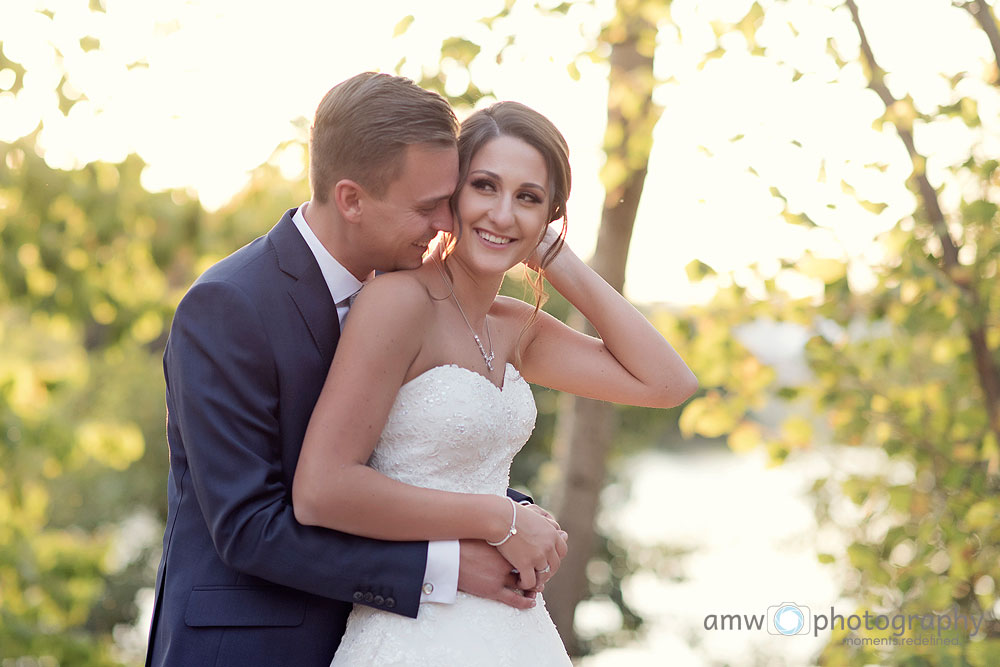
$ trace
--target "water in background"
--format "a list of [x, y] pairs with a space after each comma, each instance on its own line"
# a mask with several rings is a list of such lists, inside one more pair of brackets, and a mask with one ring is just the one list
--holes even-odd
[[[603, 651], [580, 661], [581, 667], [643, 666], [762, 665], [811, 665], [829, 637], [829, 631], [796, 636], [771, 635], [766, 630], [705, 630], [705, 618], [713, 614], [766, 615], [769, 606], [792, 603], [826, 614], [834, 605], [841, 614], [854, 610], [849, 601], [838, 599], [841, 588], [838, 569], [818, 562], [816, 552], [843, 550], [838, 532], [818, 528], [808, 490], [817, 478], [831, 474], [831, 458], [836, 454], [838, 471], [886, 463], [881, 452], [833, 448], [798, 453], [780, 467], [768, 468], [764, 452], [741, 455], [707, 444], [669, 453], [655, 452], [639, 455], [627, 463], [623, 476], [629, 489], [627, 502], [606, 503], [601, 525], [628, 544], [688, 547], [694, 550], [678, 563], [685, 581], [663, 580], [650, 573], [636, 573], [623, 586], [627, 601], [646, 619], [647, 637], [627, 647]], [[619, 620], [610, 603], [582, 607], [577, 618], [579, 629], [596, 631]]]

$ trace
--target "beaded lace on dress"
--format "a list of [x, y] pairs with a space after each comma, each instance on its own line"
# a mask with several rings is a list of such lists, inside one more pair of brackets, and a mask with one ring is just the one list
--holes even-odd
[[[483, 375], [456, 365], [436, 366], [402, 385], [368, 464], [388, 476], [408, 484], [450, 491], [506, 495], [511, 461], [534, 429], [536, 409], [530, 388], [512, 364], [506, 364], [502, 388], [498, 387]], [[380, 666], [438, 667], [449, 666], [517, 667], [571, 665], [541, 597], [533, 610], [517, 610], [495, 601], [482, 599], [459, 592], [455, 604], [422, 603], [416, 619], [357, 604], [350, 616], [344, 638], [332, 663], [333, 667]]]

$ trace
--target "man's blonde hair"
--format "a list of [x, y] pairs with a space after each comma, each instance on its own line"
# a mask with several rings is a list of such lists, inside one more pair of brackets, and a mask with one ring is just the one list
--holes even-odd
[[421, 88], [407, 78], [366, 71], [342, 82], [328, 92], [318, 106], [310, 135], [310, 182], [314, 198], [321, 203], [328, 201], [332, 187], [341, 179], [350, 179], [357, 182], [374, 196], [381, 197], [389, 185], [399, 174], [402, 167], [401, 154], [407, 146], [417, 144], [456, 145], [458, 122], [448, 102], [437, 93]]

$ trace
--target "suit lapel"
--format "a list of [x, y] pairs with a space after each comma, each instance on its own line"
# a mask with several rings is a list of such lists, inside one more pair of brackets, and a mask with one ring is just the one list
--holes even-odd
[[288, 291], [305, 323], [326, 366], [331, 363], [340, 334], [339, 319], [328, 287], [314, 256], [292, 220], [295, 209], [288, 210], [279, 222], [268, 234], [268, 238], [275, 250], [279, 267], [285, 273], [296, 280]]

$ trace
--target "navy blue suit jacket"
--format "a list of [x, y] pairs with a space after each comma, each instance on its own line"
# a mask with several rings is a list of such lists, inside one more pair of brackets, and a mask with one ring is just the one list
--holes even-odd
[[[292, 482], [305, 430], [330, 366], [339, 337], [338, 315], [316, 260], [292, 221], [292, 208], [271, 231], [210, 268], [194, 283], [177, 308], [164, 356], [169, 454], [168, 515], [156, 585], [147, 665], [189, 667], [211, 666], [284, 665], [328, 667], [339, 643], [352, 602], [416, 617], [426, 560], [426, 542], [382, 542], [296, 523], [291, 504]], [[527, 497], [510, 491], [515, 500]]]
[[168, 516], [158, 574], [147, 666], [330, 665], [353, 601], [416, 617], [426, 558], [426, 542], [380, 542], [296, 523], [291, 504], [292, 480], [308, 420], [327, 374], [340, 335], [336, 310], [318, 265], [291, 219], [291, 209], [270, 232], [213, 266], [194, 283], [177, 308], [164, 356], [169, 453]]

